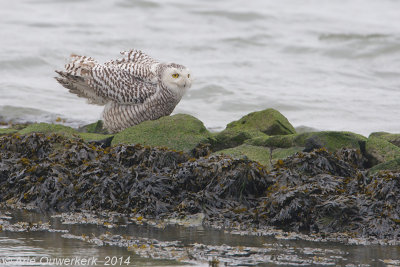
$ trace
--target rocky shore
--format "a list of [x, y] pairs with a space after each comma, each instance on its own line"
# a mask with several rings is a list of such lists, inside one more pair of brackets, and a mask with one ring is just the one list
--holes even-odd
[[179, 114], [139, 124], [112, 136], [103, 131], [101, 121], [76, 130], [62, 125], [41, 123], [0, 128], [0, 202], [3, 207], [27, 208], [50, 212], [115, 211], [135, 218], [139, 221], [153, 220], [184, 220], [188, 218], [200, 218], [203, 225], [219, 228], [252, 231], [260, 231], [269, 227], [305, 234], [311, 234], [323, 237], [340, 233], [353, 237], [388, 239], [400, 239], [400, 134], [372, 133], [368, 138], [355, 133], [328, 131], [298, 133], [286, 118], [276, 110], [269, 109], [249, 114], [227, 125], [226, 129], [218, 133], [210, 133], [199, 120], [189, 115]]

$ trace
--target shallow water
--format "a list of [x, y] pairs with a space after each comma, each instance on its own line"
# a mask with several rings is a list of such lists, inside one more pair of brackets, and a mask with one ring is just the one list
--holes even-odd
[[[161, 242], [178, 240], [183, 247], [196, 243], [211, 246], [219, 246], [224, 245], [246, 249], [246, 247], [267, 249], [267, 259], [272, 259], [264, 266], [325, 266], [391, 266], [400, 266], [400, 248], [396, 246], [379, 246], [347, 245], [332, 242], [322, 243], [294, 240], [278, 240], [272, 237], [250, 236], [245, 236], [230, 234], [223, 231], [199, 227], [167, 226], [164, 230], [150, 226], [131, 225], [110, 229], [104, 226], [88, 225], [69, 225], [62, 224], [59, 218], [52, 218], [47, 215], [23, 211], [15, 211], [10, 214], [10, 222], [15, 223], [19, 221], [36, 222], [50, 222], [52, 229], [65, 230], [74, 235], [79, 236], [84, 234], [93, 236], [108, 232], [112, 234], [118, 234], [135, 238], [149, 238]], [[0, 266], [10, 266], [13, 259], [16, 265], [24, 266], [29, 264], [21, 264], [22, 259], [34, 259], [28, 266], [40, 266], [56, 259], [77, 258], [89, 258], [93, 257], [97, 259], [97, 266], [106, 266], [107, 257], [123, 258], [124, 262], [129, 257], [129, 263], [117, 264], [113, 266], [169, 266], [182, 265], [181, 262], [169, 260], [158, 260], [140, 257], [128, 249], [111, 246], [99, 246], [74, 239], [63, 238], [61, 232], [16, 232], [2, 231], [0, 235]], [[207, 262], [191, 262], [196, 266], [207, 266]], [[8, 259], [8, 264], [4, 264], [4, 258]]]
[[183, 112], [194, 115], [203, 121], [208, 128], [216, 130], [224, 128], [226, 123], [239, 118], [246, 113], [271, 107], [279, 110], [296, 126], [304, 125], [322, 130], [349, 130], [366, 135], [374, 131], [400, 132], [400, 107], [400, 20], [398, 14], [400, 2], [393, 0], [372, 1], [350, 0], [306, 0], [297, 5], [292, 1], [248, 1], [244, 4], [240, 0], [206, 1], [169, 0], [160, 2], [143, 0], [138, 1], [124, 0], [105, 1], [33, 0], [10, 1], [0, 0], [0, 114], [4, 120], [53, 121], [58, 116], [66, 119], [68, 124], [75, 126], [99, 119], [102, 108], [90, 105], [70, 94], [53, 79], [55, 69], [60, 69], [70, 53], [88, 55], [102, 61], [117, 57], [119, 52], [132, 48], [142, 49], [159, 60], [177, 62], [190, 67], [195, 77], [194, 86], [177, 107], [175, 113]]

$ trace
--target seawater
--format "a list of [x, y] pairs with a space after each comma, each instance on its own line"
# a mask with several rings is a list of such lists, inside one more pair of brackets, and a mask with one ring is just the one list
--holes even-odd
[[[190, 246], [196, 243], [206, 246], [219, 246], [223, 245], [236, 247], [271, 248], [269, 255], [275, 259], [258, 266], [386, 266], [400, 266], [400, 248], [396, 246], [358, 245], [347, 245], [331, 242], [322, 243], [298, 240], [278, 240], [269, 236], [245, 236], [227, 233], [222, 230], [217, 230], [201, 227], [168, 226], [163, 229], [142, 225], [135, 225], [131, 224], [111, 229], [103, 225], [79, 224], [64, 224], [57, 218], [53, 218], [48, 215], [41, 213], [21, 211], [14, 211], [8, 216], [11, 216], [10, 222], [14, 224], [20, 221], [36, 223], [40, 221], [50, 223], [52, 229], [65, 230], [74, 235], [98, 236], [107, 232], [116, 235], [130, 236], [132, 238], [148, 238], [159, 242], [180, 241], [181, 250], [186, 246]], [[0, 266], [153, 266], [209, 266], [206, 262], [193, 262], [189, 265], [178, 261], [146, 258], [140, 257], [125, 247], [109, 246], [100, 246], [75, 239], [63, 238], [61, 232], [15, 232], [1, 231], [0, 236]], [[246, 255], [241, 263], [227, 266], [246, 266]], [[82, 259], [87, 259], [83, 263]]]
[[12, 1], [0, 0], [0, 115], [2, 120], [25, 121], [53, 121], [58, 117], [65, 119], [67, 125], [78, 126], [99, 119], [103, 107], [89, 105], [56, 83], [54, 69], [61, 69], [70, 53], [92, 56], [102, 62], [118, 57], [120, 51], [133, 48], [141, 49], [155, 58], [167, 62], [175, 62], [188, 66], [196, 79], [192, 87], [173, 113], [187, 113], [198, 117], [210, 130], [222, 130], [227, 123], [253, 111], [269, 108], [276, 108], [285, 115], [294, 126], [307, 126], [320, 130], [348, 130], [366, 135], [375, 131], [400, 132], [400, 20], [399, 16], [400, 2], [395, 0], [336, 0], [275, 1], [258, 0], [244, 2], [239, 0], [201, 1], [168, 0], [164, 1], [130, 0], [84, 0], [80, 1], [60, 0], [28, 0]]

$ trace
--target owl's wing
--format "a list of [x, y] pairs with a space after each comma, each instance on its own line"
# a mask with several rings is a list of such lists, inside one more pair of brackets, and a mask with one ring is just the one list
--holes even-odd
[[117, 65], [122, 69], [129, 71], [132, 75], [138, 78], [148, 82], [155, 83], [157, 82], [157, 66], [161, 63], [154, 59], [143, 52], [139, 50], [130, 50], [121, 52], [122, 58], [116, 60], [112, 60], [104, 64], [104, 65], [108, 66]]
[[137, 104], [142, 103], [157, 92], [157, 84], [145, 80], [140, 77], [133, 75], [129, 69], [127, 70], [118, 65], [112, 65], [106, 64], [104, 65], [97, 65], [92, 69], [91, 76], [87, 81], [90, 87], [93, 88], [97, 95], [107, 98], [121, 104]]
[[111, 64], [111, 62], [104, 64], [98, 64], [94, 59], [83, 56], [71, 55], [70, 63], [65, 65], [65, 71], [56, 71], [60, 76], [56, 77], [57, 81], [71, 92], [81, 97], [87, 98], [89, 102], [93, 104], [104, 105], [110, 100], [121, 104], [137, 104], [142, 103], [157, 92], [157, 83], [147, 79], [141, 78], [144, 75], [134, 75], [129, 65], [119, 64]]

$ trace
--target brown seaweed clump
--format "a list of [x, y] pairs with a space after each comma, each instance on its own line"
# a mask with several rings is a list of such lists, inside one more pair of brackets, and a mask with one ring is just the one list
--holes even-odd
[[400, 238], [400, 212], [399, 193], [400, 173], [378, 173], [368, 177], [361, 169], [363, 165], [362, 155], [354, 149], [343, 149], [334, 154], [327, 152], [324, 148], [305, 153], [298, 153], [284, 160], [279, 160], [270, 173], [261, 165], [252, 161], [221, 156], [206, 156], [208, 147], [197, 147], [191, 154], [160, 148], [145, 147], [140, 145], [121, 145], [110, 147], [95, 143], [86, 143], [79, 139], [69, 139], [57, 134], [48, 135], [34, 133], [26, 135], [8, 135], [0, 138], [0, 202], [9, 205], [30, 206], [42, 211], [115, 211], [153, 219], [183, 218], [188, 215], [201, 213], [205, 215], [203, 224], [221, 227], [237, 227], [247, 229], [275, 226], [282, 229], [308, 233], [326, 233], [345, 232], [359, 237]]

